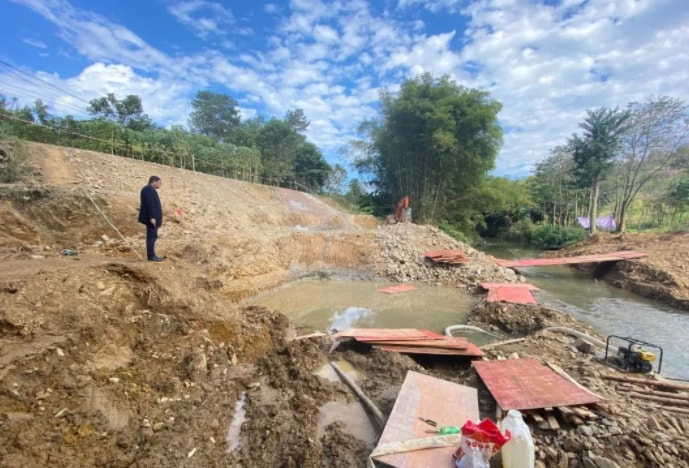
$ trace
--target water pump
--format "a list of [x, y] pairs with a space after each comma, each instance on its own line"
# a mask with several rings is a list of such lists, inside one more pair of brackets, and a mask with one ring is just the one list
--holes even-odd
[[[610, 365], [626, 372], [647, 374], [654, 370], [654, 362], [658, 359], [658, 365], [657, 372], [660, 373], [663, 351], [659, 346], [635, 338], [612, 335], [607, 337], [604, 361]], [[659, 353], [649, 351], [648, 348], [653, 348], [659, 351]], [[609, 352], [617, 348], [616, 355]]]

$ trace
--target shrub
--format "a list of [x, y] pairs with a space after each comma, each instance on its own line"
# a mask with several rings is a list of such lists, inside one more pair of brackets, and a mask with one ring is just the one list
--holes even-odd
[[20, 181], [28, 173], [29, 168], [26, 162], [27, 156], [26, 148], [23, 142], [15, 138], [0, 141], [0, 182], [5, 183], [11, 183]]
[[542, 225], [536, 227], [531, 231], [529, 243], [535, 247], [542, 249], [557, 249], [581, 241], [586, 238], [586, 233], [584, 229], [579, 227], [565, 227], [549, 225]]

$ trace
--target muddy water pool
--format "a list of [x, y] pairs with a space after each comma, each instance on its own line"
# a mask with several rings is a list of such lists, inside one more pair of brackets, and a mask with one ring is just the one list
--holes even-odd
[[279, 311], [286, 315], [296, 327], [323, 331], [340, 330], [357, 327], [394, 328], [419, 328], [441, 333], [450, 325], [466, 323], [467, 313], [479, 299], [467, 295], [462, 289], [418, 284], [413, 284], [417, 289], [401, 293], [391, 294], [381, 293], [379, 289], [393, 286], [395, 283], [370, 281], [305, 279], [254, 298], [248, 303]]

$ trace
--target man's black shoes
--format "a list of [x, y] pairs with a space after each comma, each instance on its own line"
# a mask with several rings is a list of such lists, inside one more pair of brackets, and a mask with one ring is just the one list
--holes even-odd
[[153, 262], [161, 262], [165, 260], [165, 257], [161, 257], [155, 256], [156, 257], [148, 258], [148, 261]]

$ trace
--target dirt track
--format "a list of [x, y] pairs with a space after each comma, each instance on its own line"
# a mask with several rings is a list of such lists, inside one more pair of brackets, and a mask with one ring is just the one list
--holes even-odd
[[[372, 444], [355, 438], [337, 421], [318, 436], [319, 407], [331, 401], [356, 402], [346, 385], [321, 378], [314, 373], [331, 359], [346, 359], [369, 377], [359, 384], [387, 415], [406, 372], [411, 369], [479, 388], [482, 417], [494, 417], [495, 405], [466, 360], [417, 361], [402, 355], [344, 347], [328, 356], [328, 339], [288, 341], [296, 332], [278, 311], [242, 307], [243, 299], [306, 275], [343, 275], [415, 278], [474, 290], [477, 281], [518, 281], [519, 277], [494, 265], [489, 258], [426, 227], [398, 226], [378, 228], [375, 219], [344, 214], [308, 195], [83, 151], [36, 145], [31, 150], [35, 171], [29, 184], [9, 187], [0, 199], [0, 258], [4, 264], [0, 277], [0, 466], [148, 466], [341, 467], [363, 466]], [[526, 343], [503, 348], [495, 355], [508, 356], [513, 352], [551, 359], [610, 399], [603, 422], [591, 424], [592, 437], [573, 426], [558, 432], [536, 430], [540, 466], [597, 466], [597, 456], [619, 461], [620, 466], [662, 466], [685, 466], [689, 459], [688, 445], [678, 436], [667, 446], [662, 421], [656, 430], [646, 411], [618, 394], [614, 387], [599, 378], [603, 369], [589, 355], [570, 350], [570, 339], [540, 331], [543, 326], [564, 324], [594, 333], [560, 313], [533, 308], [477, 308], [472, 321], [516, 336], [528, 334]], [[655, 266], [665, 239], [637, 246], [635, 237], [625, 237], [623, 246], [645, 251], [658, 246], [658, 254], [609, 274], [620, 285], [655, 292], [680, 304], [687, 299], [680, 253], [670, 253], [663, 271]], [[158, 250], [169, 258], [159, 265], [140, 261], [130, 247], [143, 248], [143, 229], [135, 222], [139, 190], [153, 172], [163, 178], [162, 198], [165, 218]], [[422, 251], [450, 247], [465, 251], [473, 262], [458, 269], [436, 268], [423, 262]], [[246, 420], [241, 427], [241, 444], [228, 452], [227, 437], [238, 401], [246, 400]], [[95, 207], [94, 201], [125, 238], [121, 239]], [[597, 244], [591, 243], [571, 253], [590, 253]], [[677, 233], [671, 245], [680, 247], [687, 237]], [[64, 248], [77, 250], [77, 257], [62, 257]]]

